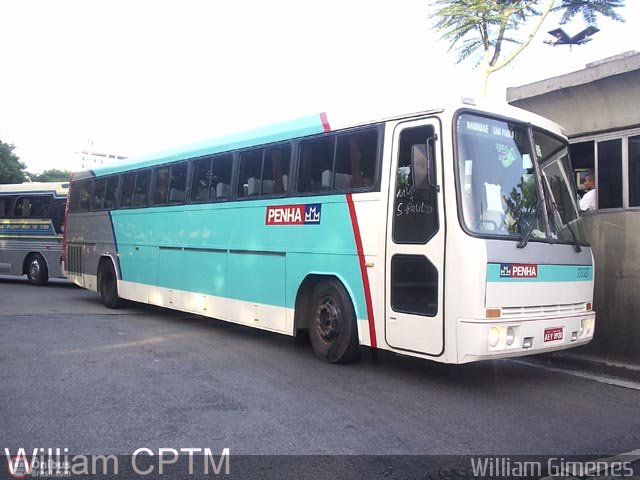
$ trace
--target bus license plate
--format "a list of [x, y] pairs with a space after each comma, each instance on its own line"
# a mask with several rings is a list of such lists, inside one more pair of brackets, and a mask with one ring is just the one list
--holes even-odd
[[562, 340], [563, 336], [563, 328], [559, 327], [556, 327], [552, 328], [548, 328], [544, 330], [544, 342]]

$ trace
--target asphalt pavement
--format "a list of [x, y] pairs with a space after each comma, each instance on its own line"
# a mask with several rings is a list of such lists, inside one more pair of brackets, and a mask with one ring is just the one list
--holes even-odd
[[209, 448], [220, 453], [225, 447], [234, 455], [585, 455], [601, 457], [640, 449], [640, 390], [567, 373], [520, 361], [498, 361], [452, 366], [366, 350], [358, 363], [340, 366], [325, 364], [316, 358], [308, 343], [208, 318], [136, 304], [124, 310], [108, 310], [101, 305], [99, 296], [62, 281], [52, 281], [47, 287], [32, 287], [24, 280], [0, 276], [0, 448], [67, 448], [69, 452], [129, 455], [138, 448]]

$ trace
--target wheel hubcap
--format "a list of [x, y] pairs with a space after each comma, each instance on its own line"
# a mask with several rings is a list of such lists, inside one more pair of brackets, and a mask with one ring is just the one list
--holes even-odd
[[31, 261], [29, 268], [30, 276], [33, 278], [38, 278], [40, 274], [40, 266], [39, 261], [35, 259]]
[[321, 301], [316, 314], [316, 321], [321, 338], [325, 343], [330, 344], [334, 341], [338, 333], [338, 323], [340, 315], [340, 310], [334, 301], [330, 298], [326, 298]]

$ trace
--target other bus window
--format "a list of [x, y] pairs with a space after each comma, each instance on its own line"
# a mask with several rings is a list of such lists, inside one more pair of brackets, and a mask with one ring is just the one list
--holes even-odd
[[134, 171], [134, 173], [128, 173], [123, 175], [122, 186], [121, 199], [120, 203], [121, 207], [129, 207], [133, 206], [133, 198], [135, 186], [135, 179], [136, 175]]
[[103, 208], [107, 209], [111, 209], [116, 208], [117, 193], [118, 189], [119, 180], [119, 176], [115, 175], [107, 178], [105, 191], [105, 195], [104, 199]]
[[154, 204], [157, 205], [166, 204], [168, 201], [169, 186], [170, 176], [170, 167], [160, 167], [155, 170], [155, 181]]
[[52, 208], [51, 217], [55, 231], [58, 234], [63, 233], [64, 223], [64, 217], [66, 205], [66, 199], [55, 199]]
[[186, 190], [187, 178], [188, 164], [185, 162], [178, 164], [171, 166], [169, 193], [169, 203], [184, 203], [186, 199]]
[[92, 210], [98, 210], [102, 209], [103, 205], [106, 187], [106, 178], [100, 178], [95, 181], [95, 186], [94, 190], [92, 206]]
[[11, 206], [15, 197], [7, 196], [9, 197], [6, 197], [0, 198], [0, 218], [9, 218], [11, 214]]
[[51, 201], [51, 196], [47, 195], [38, 195], [32, 197], [31, 202], [31, 207], [29, 215], [30, 218], [49, 218], [49, 212]]
[[378, 133], [376, 129], [338, 136], [335, 165], [335, 172], [333, 182], [333, 188], [337, 190], [357, 189], [372, 186], [375, 179], [378, 140], [377, 142]]
[[291, 146], [288, 144], [271, 147], [266, 150], [262, 175], [262, 187], [261, 196], [276, 195], [284, 194], [288, 189], [290, 160], [291, 154]]
[[263, 156], [263, 149], [258, 149], [247, 151], [240, 153], [240, 172], [238, 182], [237, 197], [244, 197], [259, 196], [261, 189], [262, 162]]
[[[203, 158], [205, 159], [200, 159], [193, 162], [191, 192], [191, 202], [197, 202], [208, 201], [210, 197], [212, 170], [212, 158]], [[215, 190], [211, 196], [211, 197], [215, 199]]]
[[150, 184], [151, 170], [147, 170], [136, 173], [135, 192], [133, 202], [134, 206], [147, 206], [148, 204], [149, 188]]
[[70, 199], [70, 212], [77, 212], [88, 211], [89, 207], [92, 180], [85, 180], [73, 184], [71, 188]]
[[31, 210], [31, 197], [18, 197], [18, 198], [14, 207], [13, 215], [18, 218], [23, 217], [29, 217]]
[[335, 136], [327, 136], [301, 143], [298, 178], [298, 192], [303, 193], [318, 192], [330, 190], [332, 182], [334, 146]]

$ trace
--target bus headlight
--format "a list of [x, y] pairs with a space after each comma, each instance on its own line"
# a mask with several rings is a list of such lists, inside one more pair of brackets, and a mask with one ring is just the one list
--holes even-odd
[[506, 342], [507, 346], [511, 346], [514, 342], [516, 337], [515, 330], [515, 329], [511, 326], [507, 328], [506, 333]]
[[588, 337], [593, 334], [594, 326], [595, 322], [593, 317], [588, 317], [586, 318], [582, 318], [580, 323], [579, 336], [581, 338]]
[[500, 338], [500, 329], [497, 327], [491, 327], [489, 331], [488, 338], [489, 347], [494, 348], [498, 345]]

